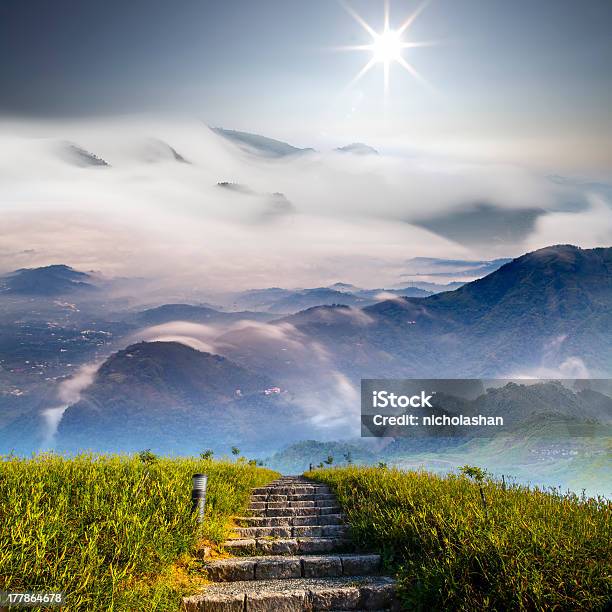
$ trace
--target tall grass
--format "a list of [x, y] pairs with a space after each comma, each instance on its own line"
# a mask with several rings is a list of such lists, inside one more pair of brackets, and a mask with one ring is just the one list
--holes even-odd
[[412, 610], [603, 610], [612, 597], [612, 504], [604, 499], [589, 499], [504, 484], [487, 480], [480, 485], [463, 476], [438, 476], [423, 472], [405, 472], [393, 469], [348, 467], [313, 471], [306, 475], [332, 486], [346, 512], [353, 536], [362, 547], [383, 551], [387, 564], [396, 570], [405, 607]]
[[197, 535], [216, 542], [226, 537], [229, 517], [246, 508], [251, 488], [268, 482], [277, 476], [275, 472], [239, 462], [163, 458], [144, 461], [137, 457], [84, 455], [69, 459], [50, 454], [27, 459], [4, 457], [0, 461], [0, 590], [11, 591], [32, 590], [36, 591], [63, 590], [67, 595], [67, 610], [177, 610], [177, 597], [171, 588], [149, 588], [139, 582], [161, 572], [195, 544], [197, 530], [194, 516], [190, 512], [191, 477], [194, 472], [205, 472], [209, 475], [206, 519], [203, 530]]

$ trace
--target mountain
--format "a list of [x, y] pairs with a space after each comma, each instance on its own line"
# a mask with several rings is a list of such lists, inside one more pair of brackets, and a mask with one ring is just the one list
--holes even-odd
[[318, 321], [313, 311], [303, 320], [295, 319], [298, 329], [327, 348], [344, 371], [358, 377], [490, 377], [527, 375], [532, 369], [557, 367], [564, 362], [589, 368], [593, 375], [608, 376], [612, 360], [612, 248], [582, 249], [569, 245], [558, 245], [529, 253], [510, 262], [483, 278], [464, 285], [458, 289], [424, 298], [401, 298], [380, 302], [349, 315], [346, 311], [326, 313], [325, 323]]
[[349, 153], [357, 155], [379, 155], [378, 151], [372, 147], [363, 143], [352, 143], [335, 149], [336, 152], [345, 153]]
[[189, 164], [189, 162], [174, 148], [162, 140], [151, 138], [142, 143], [137, 152], [139, 159], [147, 163], [155, 163], [165, 161], [176, 161], [176, 162]]
[[75, 144], [68, 142], [60, 144], [60, 155], [69, 163], [81, 167], [107, 167], [111, 165], [108, 162], [97, 155], [86, 150]]
[[216, 128], [211, 128], [216, 134], [237, 145], [242, 149], [250, 153], [253, 153], [267, 157], [276, 158], [299, 155], [314, 152], [313, 148], [301, 148], [295, 147], [287, 143], [263, 136], [251, 133], [229, 130], [218, 127]]
[[420, 297], [431, 296], [431, 292], [415, 287], [410, 287], [403, 289], [363, 289], [344, 283], [337, 283], [329, 287], [324, 287], [288, 290], [287, 289], [273, 288], [253, 290], [234, 295], [232, 300], [235, 307], [263, 310], [281, 315], [295, 313], [318, 306], [337, 304], [346, 306], [363, 307], [371, 305], [394, 296]]
[[366, 306], [366, 300], [354, 294], [335, 290], [324, 287], [319, 288], [305, 289], [295, 291], [291, 294], [274, 302], [270, 307], [271, 311], [279, 313], [290, 313], [325, 304], [337, 304], [359, 306], [359, 305]]
[[520, 425], [538, 416], [553, 415], [584, 421], [592, 421], [607, 425], [612, 425], [612, 398], [596, 391], [571, 389], [566, 385], [554, 381], [534, 384], [518, 384], [512, 381], [500, 388], [488, 389], [486, 393], [474, 400], [468, 414], [481, 414], [487, 416], [501, 415], [505, 417], [505, 423], [510, 426]]
[[[177, 342], [142, 342], [115, 353], [105, 361], [98, 371], [92, 385], [82, 392], [80, 400], [67, 409], [60, 423], [57, 435], [57, 447], [64, 450], [91, 448], [97, 450], [135, 450], [148, 447], [166, 452], [189, 453], [208, 448], [223, 450], [237, 443], [253, 448], [263, 445], [274, 449], [284, 435], [290, 440], [305, 428], [300, 425], [300, 412], [280, 393], [264, 393], [276, 384], [272, 379], [251, 372], [220, 356], [198, 351]], [[276, 427], [259, 426], [271, 422], [276, 423]]]
[[21, 269], [0, 278], [0, 293], [42, 296], [55, 296], [83, 290], [91, 290], [95, 288], [92, 283], [93, 277], [86, 273], [78, 271], [66, 265], [50, 265], [50, 266], [28, 269]]
[[[406, 289], [412, 289], [417, 288], [432, 294], [455, 290], [464, 285], [466, 281], [462, 282], [457, 281], [449, 282], [444, 284], [424, 281], [413, 281], [404, 283], [406, 285]], [[405, 275], [409, 277], [413, 275]], [[406, 295], [410, 294], [403, 294]]]
[[274, 316], [266, 313], [245, 311], [237, 312], [223, 312], [206, 306], [202, 306], [185, 304], [166, 304], [161, 306], [143, 311], [139, 313], [135, 316], [136, 321], [141, 325], [150, 326], [159, 325], [174, 321], [186, 321], [205, 324], [225, 323], [243, 320], [247, 319], [259, 321], [268, 321]]
[[337, 282], [328, 288], [346, 293], [351, 293], [359, 297], [371, 299], [375, 302], [384, 300], [387, 294], [387, 299], [392, 295], [411, 297], [425, 297], [434, 293], [432, 291], [418, 287], [414, 284], [400, 289], [395, 288], [391, 289], [384, 289], [380, 288], [374, 289], [364, 289], [351, 284], [341, 282]]
[[407, 287], [400, 289], [374, 289], [370, 290], [362, 289], [356, 290], [352, 293], [358, 297], [378, 302], [388, 299], [392, 299], [394, 296], [399, 297], [426, 297], [433, 294], [433, 292], [419, 287]]
[[337, 282], [329, 286], [329, 288], [334, 290], [347, 292], [351, 292], [360, 290], [360, 288], [352, 284], [341, 282]]
[[[569, 245], [560, 245], [542, 249], [515, 259], [484, 278], [468, 283], [455, 291], [434, 295], [421, 301], [413, 300], [386, 302], [367, 308], [366, 312], [393, 327], [415, 321], [410, 326], [411, 335], [427, 340], [430, 347], [448, 352], [448, 356], [456, 360], [460, 350], [464, 364], [478, 363], [483, 372], [507, 372], [518, 367], [538, 366], [544, 360], [560, 362], [571, 357], [579, 357], [600, 371], [608, 371], [612, 356], [612, 312], [609, 306], [612, 295], [612, 248], [583, 250]], [[449, 367], [457, 368], [449, 359], [443, 358]]]

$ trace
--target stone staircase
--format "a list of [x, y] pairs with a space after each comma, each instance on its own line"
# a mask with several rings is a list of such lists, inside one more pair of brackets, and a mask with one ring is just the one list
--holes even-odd
[[207, 577], [214, 582], [200, 593], [183, 599], [183, 609], [188, 612], [204, 611], [223, 612], [280, 612], [338, 610], [398, 610], [394, 579], [379, 575], [381, 560], [379, 555], [354, 553], [340, 507], [328, 488], [298, 476], [286, 476], [265, 487], [253, 489], [248, 516], [238, 518], [234, 536], [222, 546], [236, 557], [209, 561], [206, 566]]

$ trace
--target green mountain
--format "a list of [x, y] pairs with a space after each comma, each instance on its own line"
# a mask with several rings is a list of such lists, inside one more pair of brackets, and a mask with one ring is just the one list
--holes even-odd
[[386, 301], [358, 310], [339, 309], [335, 312], [313, 309], [286, 319], [301, 331], [325, 346], [344, 370], [357, 377], [519, 377], [541, 367], [557, 368], [564, 363], [587, 369], [591, 376], [605, 377], [609, 374], [612, 359], [612, 248], [582, 249], [567, 244], [539, 250], [515, 259], [483, 278], [466, 284], [454, 291], [441, 293], [424, 298], [400, 298]]
[[65, 450], [86, 449], [127, 451], [150, 447], [161, 451], [182, 454], [196, 452], [204, 448], [225, 449], [234, 444], [251, 448], [271, 448], [280, 436], [294, 439], [309, 428], [302, 426], [303, 417], [283, 393], [265, 392], [274, 387], [274, 381], [267, 377], [255, 374], [221, 356], [198, 351], [177, 342], [142, 342], [115, 353], [101, 366], [92, 384], [82, 394], [79, 402], [68, 407], [60, 423], [57, 435], [58, 448]]

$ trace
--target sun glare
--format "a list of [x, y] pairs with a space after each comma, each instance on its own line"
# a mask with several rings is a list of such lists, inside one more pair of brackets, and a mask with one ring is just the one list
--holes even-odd
[[353, 79], [351, 85], [360, 80], [375, 64], [382, 64], [384, 71], [384, 80], [385, 94], [389, 87], [390, 70], [391, 64], [398, 64], [423, 84], [429, 85], [418, 71], [403, 57], [403, 50], [410, 48], [434, 45], [432, 42], [420, 42], [404, 40], [404, 35], [427, 4], [427, 0], [422, 4], [396, 29], [390, 29], [389, 6], [389, 0], [385, 0], [384, 13], [384, 28], [382, 32], [378, 32], [347, 4], [342, 2], [345, 9], [362, 27], [370, 36], [373, 41], [369, 44], [354, 46], [338, 47], [337, 50], [347, 50], [368, 51], [372, 54], [370, 59]]
[[398, 61], [402, 56], [402, 43], [400, 34], [395, 31], [387, 29], [380, 34], [376, 36], [372, 46], [373, 57], [376, 62], [383, 63], [393, 61]]

